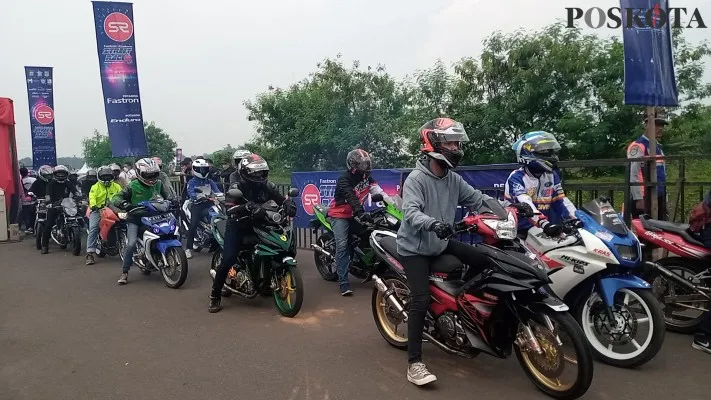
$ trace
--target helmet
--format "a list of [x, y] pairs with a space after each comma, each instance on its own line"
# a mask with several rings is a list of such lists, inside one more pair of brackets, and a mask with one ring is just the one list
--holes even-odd
[[239, 168], [241, 160], [252, 153], [248, 150], [243, 149], [239, 149], [234, 152], [232, 157], [235, 168]]
[[192, 172], [193, 176], [200, 178], [207, 178], [210, 170], [209, 164], [203, 159], [197, 159], [192, 162]]
[[57, 165], [53, 170], [53, 179], [57, 182], [62, 183], [67, 181], [69, 177], [70, 173], [67, 167], [66, 167], [62, 165]]
[[240, 176], [245, 180], [260, 183], [266, 182], [268, 178], [268, 174], [269, 168], [267, 162], [260, 156], [256, 154], [249, 154], [242, 159], [240, 163], [239, 172]]
[[47, 182], [53, 178], [53, 168], [48, 165], [44, 165], [39, 168], [38, 172], [39, 178], [46, 182]]
[[88, 170], [84, 179], [89, 182], [96, 183], [98, 179], [98, 175], [96, 170], [92, 169], [91, 169], [89, 170]]
[[162, 161], [159, 157], [153, 157], [152, 160], [158, 165], [159, 169], [162, 169], [163, 166]]
[[69, 174], [68, 178], [70, 182], [77, 182], [78, 178], [78, 174], [77, 171], [73, 170], [74, 171], [70, 171]]
[[364, 150], [360, 149], [356, 149], [349, 152], [347, 156], [347, 167], [349, 171], [353, 174], [360, 173], [365, 177], [369, 175], [372, 169], [372, 162], [369, 154]]
[[116, 163], [112, 163], [109, 167], [114, 175], [115, 178], [119, 178], [118, 177], [122, 171], [121, 167], [117, 164]]
[[36, 171], [34, 170], [29, 170], [28, 172], [28, 176], [35, 178], [38, 176]]
[[135, 163], [136, 177], [143, 184], [148, 186], [152, 186], [156, 184], [159, 178], [160, 174], [160, 170], [157, 164], [150, 158], [142, 158]]
[[555, 137], [550, 133], [542, 131], [528, 132], [512, 145], [512, 149], [516, 152], [518, 162], [527, 166], [534, 173], [552, 172], [557, 166], [558, 159], [558, 153], [561, 147]]
[[[424, 124], [420, 129], [421, 152], [429, 157], [439, 161], [443, 167], [449, 168], [453, 168], [457, 167], [463, 156], [462, 143], [470, 141], [462, 124], [449, 118], [436, 118]], [[451, 148], [445, 145], [445, 143], [454, 143], [457, 148]]]
[[115, 178], [113, 172], [111, 168], [107, 166], [104, 166], [100, 168], [99, 169], [96, 176], [105, 186], [109, 186], [111, 183]]

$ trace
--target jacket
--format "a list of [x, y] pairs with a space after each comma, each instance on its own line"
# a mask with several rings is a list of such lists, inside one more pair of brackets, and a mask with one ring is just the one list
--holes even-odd
[[[281, 194], [276, 186], [271, 182], [258, 183], [246, 181], [238, 178], [239, 179], [230, 185], [230, 189], [239, 189], [243, 195], [243, 200], [240, 202], [250, 201], [259, 204], [263, 204], [273, 199], [280, 207], [285, 200], [285, 196]], [[236, 199], [232, 199], [227, 193], [226, 200], [226, 205], [232, 205], [237, 204]]]
[[193, 201], [197, 199], [199, 193], [195, 192], [196, 187], [197, 188], [201, 189], [202, 193], [200, 194], [209, 195], [212, 193], [221, 193], [221, 190], [217, 186], [214, 181], [208, 178], [199, 178], [194, 176], [187, 184], [188, 197]]
[[458, 174], [450, 170], [442, 177], [435, 176], [427, 166], [428, 160], [420, 160], [413, 171], [407, 177], [403, 185], [403, 219], [397, 234], [397, 252], [403, 256], [421, 255], [426, 256], [436, 256], [442, 253], [447, 247], [447, 241], [439, 239], [434, 232], [429, 231], [437, 221], [454, 225], [458, 205], [479, 209], [483, 201], [492, 198], [471, 186]]
[[70, 194], [76, 197], [79, 195], [76, 189], [75, 185], [68, 181], [60, 183], [53, 180], [48, 183], [45, 196], [50, 196], [50, 202], [55, 203], [60, 201], [70, 196]]
[[45, 181], [41, 179], [36, 179], [31, 185], [29, 189], [29, 192], [33, 192], [36, 197], [39, 198], [43, 198], [47, 195], [47, 190], [48, 182]]
[[88, 196], [89, 204], [89, 208], [97, 207], [102, 208], [108, 205], [111, 201], [122, 189], [120, 185], [113, 180], [108, 187], [102, 182], [98, 182], [91, 186]]
[[505, 199], [513, 203], [527, 203], [532, 207], [534, 212], [540, 212], [542, 215], [536, 215], [529, 220], [519, 219], [519, 229], [527, 229], [536, 224], [542, 219], [548, 219], [555, 223], [559, 219], [574, 219], [576, 208], [566, 195], [562, 187], [561, 181], [557, 172], [545, 173], [538, 178], [528, 172], [524, 166], [510, 173], [505, 185]]
[[21, 183], [22, 181], [23, 190], [24, 192], [22, 198], [22, 204], [25, 205], [30, 205], [35, 203], [31, 198], [27, 196], [27, 193], [31, 191], [31, 188], [33, 184], [37, 179], [33, 177], [28, 176], [23, 178], [22, 177]]
[[170, 199], [169, 194], [163, 186], [161, 181], [159, 181], [153, 186], [146, 186], [139, 179], [134, 179], [118, 193], [113, 197], [112, 201], [113, 205], [120, 208], [123, 202], [127, 202], [132, 205], [136, 205], [143, 201], [149, 201], [155, 198], [159, 195], [165, 199]]
[[[650, 156], [649, 151], [649, 140], [644, 134], [642, 136], [630, 144], [627, 149], [627, 158], [632, 159]], [[630, 162], [630, 183], [644, 183], [644, 178], [647, 171], [646, 161]], [[657, 160], [656, 164], [657, 170], [657, 181], [660, 183], [666, 183], [666, 173], [665, 162], [662, 160]], [[640, 200], [644, 198], [645, 186], [631, 186], [630, 189], [632, 200]], [[656, 157], [663, 157], [664, 155], [662, 144], [657, 143], [656, 148]], [[658, 190], [658, 196], [666, 196], [665, 187], [659, 185]]]
[[346, 171], [338, 180], [336, 186], [333, 200], [328, 210], [328, 216], [335, 218], [346, 219], [363, 213], [364, 209], [362, 205], [368, 194], [382, 194], [385, 200], [390, 198], [370, 175], [365, 179], [359, 176]]
[[165, 172], [161, 171], [160, 172], [159, 179], [162, 183], [163, 187], [169, 195], [169, 198], [175, 198], [176, 196], [175, 192], [173, 188], [169, 177]]

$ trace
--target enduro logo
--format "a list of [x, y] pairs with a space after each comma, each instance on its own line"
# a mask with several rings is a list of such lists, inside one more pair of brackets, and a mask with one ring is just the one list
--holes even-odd
[[133, 35], [134, 30], [132, 22], [127, 15], [119, 12], [113, 12], [106, 17], [104, 21], [104, 31], [109, 38], [116, 42], [124, 42], [130, 39]]
[[54, 112], [52, 108], [46, 104], [39, 104], [34, 107], [32, 115], [39, 123], [43, 125], [47, 125], [53, 122], [54, 118]]

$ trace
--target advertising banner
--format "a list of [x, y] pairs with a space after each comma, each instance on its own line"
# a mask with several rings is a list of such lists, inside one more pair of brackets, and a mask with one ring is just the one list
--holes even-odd
[[52, 67], [39, 67], [25, 66], [25, 72], [28, 95], [32, 149], [33, 166], [36, 168], [43, 165], [56, 166], [56, 149], [54, 115], [53, 92], [53, 71]]
[[138, 79], [132, 4], [128, 3], [93, 1], [93, 6], [99, 63], [106, 118], [113, 157], [149, 156], [143, 122]]

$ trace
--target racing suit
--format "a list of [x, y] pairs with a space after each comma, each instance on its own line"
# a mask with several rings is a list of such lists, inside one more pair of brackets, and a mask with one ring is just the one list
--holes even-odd
[[[628, 145], [627, 152], [627, 159], [633, 159], [650, 156], [649, 151], [650, 140], [644, 135]], [[638, 209], [636, 202], [645, 198], [645, 186], [630, 186], [631, 199], [628, 205], [630, 212], [633, 217], [637, 217], [645, 212], [643, 209]], [[630, 183], [645, 183], [645, 175], [648, 175], [647, 166], [645, 161], [630, 162]], [[661, 219], [666, 219], [667, 212], [666, 203], [666, 186], [660, 186], [657, 188], [659, 217]], [[662, 183], [666, 183], [666, 170], [664, 160], [657, 160], [656, 164], [657, 172], [657, 182]], [[662, 144], [657, 143], [656, 148], [656, 157], [663, 157], [664, 155]]]
[[562, 219], [574, 219], [576, 208], [566, 196], [561, 184], [560, 178], [557, 172], [544, 173], [537, 177], [530, 173], [524, 166], [510, 173], [505, 185], [505, 199], [512, 203], [525, 203], [532, 207], [535, 214], [533, 218], [519, 220], [519, 232], [526, 232], [533, 224], [540, 225], [544, 219], [554, 223]]

